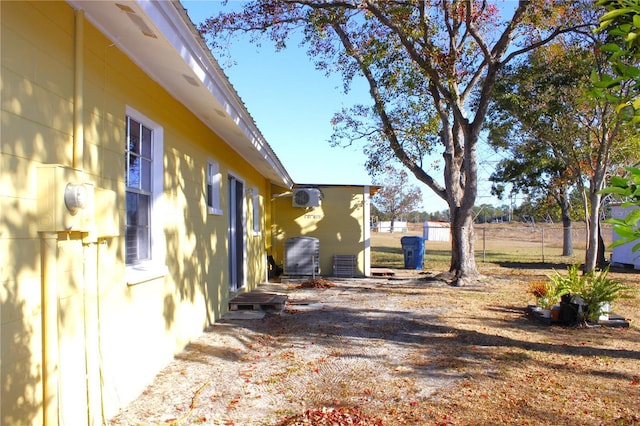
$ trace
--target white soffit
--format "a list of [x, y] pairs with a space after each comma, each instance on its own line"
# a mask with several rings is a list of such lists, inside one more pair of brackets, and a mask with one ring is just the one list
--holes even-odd
[[104, 34], [155, 81], [192, 112], [262, 174], [275, 184], [291, 187], [293, 183], [290, 176], [260, 132], [240, 98], [215, 60], [181, 5], [178, 1], [83, 1], [68, 0], [74, 8], [84, 10], [85, 17]]

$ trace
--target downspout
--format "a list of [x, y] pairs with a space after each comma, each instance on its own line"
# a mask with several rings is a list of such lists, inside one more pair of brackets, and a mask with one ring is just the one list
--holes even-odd
[[84, 57], [83, 53], [84, 27], [84, 11], [80, 9], [75, 11], [75, 56], [74, 79], [74, 84], [73, 137], [73, 168], [83, 170], [84, 144], [83, 107], [83, 101]]
[[57, 273], [57, 244], [58, 234], [54, 232], [40, 232], [41, 250], [41, 306], [42, 336], [42, 369], [43, 403], [43, 426], [58, 425], [58, 396], [57, 392], [58, 386], [58, 307], [56, 277]]
[[[92, 405], [92, 385], [91, 380], [93, 377], [93, 372], [90, 354], [90, 342], [93, 343], [90, 339], [90, 333], [89, 333], [91, 321], [89, 316], [93, 309], [89, 310], [89, 278], [94, 285], [97, 283], [98, 269], [97, 244], [89, 242], [85, 242], [83, 237], [83, 275], [84, 279], [83, 292], [83, 314], [84, 330], [85, 368], [86, 404], [87, 425], [95, 424], [93, 420]], [[92, 287], [90, 291], [98, 291], [96, 287]]]
[[370, 209], [371, 199], [370, 193], [371, 189], [370, 186], [364, 186], [363, 197], [364, 201], [363, 206], [363, 228], [364, 236], [363, 234], [364, 245], [363, 250], [364, 254], [363, 258], [363, 273], [365, 277], [371, 276], [371, 224]]

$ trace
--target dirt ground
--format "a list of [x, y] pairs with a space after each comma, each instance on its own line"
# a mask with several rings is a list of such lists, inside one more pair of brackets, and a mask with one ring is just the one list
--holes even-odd
[[460, 375], [433, 367], [427, 360], [426, 348], [429, 341], [446, 332], [437, 326], [437, 317], [446, 314], [449, 308], [414, 297], [424, 292], [426, 284], [410, 279], [375, 279], [331, 280], [335, 287], [324, 289], [295, 289], [295, 284], [274, 284], [259, 289], [288, 295], [288, 305], [282, 313], [270, 314], [259, 320], [223, 320], [215, 324], [199, 339], [191, 344], [157, 378], [145, 393], [111, 423], [117, 425], [170, 423], [188, 414], [183, 423], [251, 425], [272, 424], [286, 415], [317, 406], [366, 405], [375, 411], [385, 411], [400, 403], [408, 404], [430, 397], [436, 390], [448, 385]]
[[[613, 309], [632, 320], [631, 328], [585, 328], [546, 326], [526, 316], [526, 305], [532, 301], [526, 290], [527, 281], [544, 275], [547, 271], [519, 271], [508, 267], [483, 270], [486, 278], [480, 285], [456, 289], [417, 271], [399, 270], [395, 278], [331, 279], [336, 287], [299, 289], [292, 284], [271, 283], [258, 290], [289, 295], [285, 311], [267, 315], [262, 319], [222, 320], [211, 327], [157, 376], [153, 384], [134, 402], [109, 422], [113, 425], [161, 424], [252, 425], [276, 425], [287, 416], [322, 407], [353, 407], [376, 418], [384, 425], [469, 424], [560, 424], [593, 425], [639, 424], [640, 378], [640, 333], [634, 321], [640, 321], [637, 299], [618, 303]], [[620, 275], [637, 287], [637, 273]]]

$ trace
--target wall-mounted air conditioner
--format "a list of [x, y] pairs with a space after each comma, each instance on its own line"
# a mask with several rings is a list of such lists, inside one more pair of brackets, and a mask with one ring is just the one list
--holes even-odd
[[294, 207], [317, 207], [321, 205], [321, 194], [319, 190], [315, 188], [301, 188], [295, 189], [293, 191], [292, 203]]

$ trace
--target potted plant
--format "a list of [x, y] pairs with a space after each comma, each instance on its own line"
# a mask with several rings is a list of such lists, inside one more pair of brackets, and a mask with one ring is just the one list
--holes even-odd
[[563, 275], [556, 271], [554, 275], [549, 277], [556, 285], [561, 299], [560, 308], [560, 322], [566, 324], [572, 324], [576, 323], [582, 314], [583, 306], [583, 302], [579, 294], [586, 284], [587, 277], [583, 274], [578, 265], [570, 265], [567, 270], [567, 274]]
[[594, 272], [594, 271], [587, 273], [582, 288], [577, 289], [576, 293], [583, 300], [583, 320], [587, 322], [598, 322], [603, 313], [609, 314], [611, 305], [615, 300], [632, 297], [632, 288], [624, 285], [617, 280], [608, 277], [609, 270], [608, 266], [606, 269]]
[[529, 289], [529, 293], [535, 297], [537, 310], [545, 318], [551, 318], [551, 310], [558, 300], [557, 292], [557, 288], [554, 282], [548, 281], [535, 280], [530, 283]]
[[598, 322], [603, 313], [609, 313], [612, 302], [618, 299], [632, 297], [631, 288], [608, 276], [609, 268], [597, 271], [593, 271], [583, 274], [577, 264], [568, 268], [566, 277], [557, 272], [550, 278], [555, 284], [558, 296], [570, 296], [570, 303], [566, 303], [568, 309], [573, 309], [577, 320], [588, 322]]

